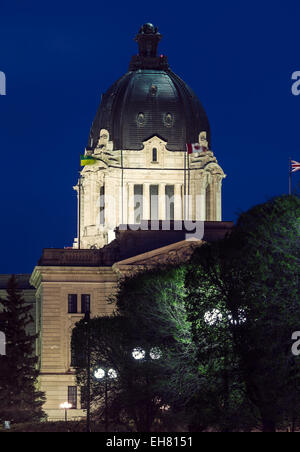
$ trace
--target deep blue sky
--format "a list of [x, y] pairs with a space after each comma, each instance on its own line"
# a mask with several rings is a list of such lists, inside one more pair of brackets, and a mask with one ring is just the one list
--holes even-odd
[[[92, 121], [102, 93], [119, 77], [126, 72], [131, 55], [136, 53], [136, 44], [133, 39], [139, 28], [144, 22], [152, 22], [164, 36], [159, 51], [168, 56], [171, 68], [189, 84], [199, 97], [208, 115], [212, 131], [212, 147], [219, 162], [227, 175], [223, 187], [223, 220], [236, 220], [238, 213], [273, 196], [288, 192], [288, 157], [300, 160], [300, 139], [299, 126], [300, 98], [291, 94], [291, 73], [300, 69], [299, 36], [300, 3], [295, 1], [205, 1], [166, 2], [154, 0], [149, 2], [133, 1], [67, 1], [1, 0], [0, 35], [0, 68], [7, 76], [7, 96], [0, 96], [1, 196], [1, 217], [0, 226], [1, 248], [0, 273], [13, 273], [31, 272], [45, 247], [59, 247], [70, 246], [76, 233], [76, 197], [72, 187], [76, 183], [79, 154], [84, 151]], [[300, 182], [299, 172], [294, 177], [295, 184]]]

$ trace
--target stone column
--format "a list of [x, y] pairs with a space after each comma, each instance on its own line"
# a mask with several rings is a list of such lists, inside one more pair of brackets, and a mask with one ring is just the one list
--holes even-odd
[[84, 177], [81, 178], [80, 197], [80, 220], [79, 218], [80, 224], [80, 231], [81, 239], [84, 235], [85, 219], [85, 212], [86, 208], [85, 203], [85, 194]]
[[196, 217], [196, 183], [195, 181], [191, 181], [190, 184], [190, 206], [189, 219], [193, 221], [195, 221]]
[[222, 199], [221, 195], [222, 181], [222, 176], [220, 175], [218, 175], [216, 179], [216, 221], [222, 221]]
[[215, 173], [212, 177], [211, 190], [212, 188], [211, 205], [211, 209], [212, 219], [213, 221], [217, 221], [216, 212], [216, 186], [217, 186], [216, 181], [216, 177]]
[[174, 219], [177, 220], [183, 220], [183, 208], [182, 189], [182, 184], [175, 184], [174, 191]]
[[130, 224], [134, 224], [134, 185], [133, 183], [129, 183], [128, 186], [128, 223]]
[[124, 183], [123, 192], [123, 222], [124, 224], [128, 224], [129, 223], [128, 218], [128, 199], [129, 201], [128, 194], [128, 183]]
[[166, 201], [165, 188], [166, 184], [162, 183], [160, 184], [159, 185], [159, 190], [158, 209], [158, 219], [161, 220], [165, 220], [166, 218]]
[[92, 225], [96, 225], [97, 207], [97, 202], [99, 197], [97, 191], [96, 193], [96, 188], [97, 184], [96, 183], [94, 173], [91, 179], [91, 184], [90, 188], [91, 190], [90, 194], [91, 202], [91, 216], [90, 220], [91, 220], [90, 224]]
[[150, 220], [150, 184], [148, 183], [144, 183], [143, 186], [143, 220]]
[[200, 180], [196, 186], [196, 192], [195, 207], [196, 213], [195, 211], [197, 221], [205, 221], [206, 210], [205, 203], [205, 188], [206, 184], [204, 175], [201, 175], [201, 179]]
[[212, 202], [213, 196], [213, 187], [211, 174], [208, 171], [206, 174], [206, 179], [205, 198], [205, 220], [208, 221], [212, 221], [213, 219], [213, 206]]

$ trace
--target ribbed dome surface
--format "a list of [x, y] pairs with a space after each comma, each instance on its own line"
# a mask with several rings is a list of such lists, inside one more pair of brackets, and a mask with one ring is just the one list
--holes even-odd
[[[205, 112], [197, 97], [184, 81], [171, 71], [168, 66], [166, 57], [140, 55], [133, 57], [130, 66], [131, 70], [112, 85], [102, 97], [101, 102], [92, 125], [87, 149], [93, 149], [97, 144], [101, 129], [107, 129], [114, 144], [114, 149], [133, 150], [140, 150], [144, 147], [142, 143], [152, 136], [157, 135], [167, 142], [167, 149], [174, 151], [180, 151], [185, 149], [186, 143], [198, 142], [198, 136], [201, 131], [206, 131], [210, 144], [210, 133], [208, 120]], [[149, 39], [149, 33], [144, 35], [138, 35], [136, 40]], [[157, 37], [158, 33], [150, 35], [150, 37]]]

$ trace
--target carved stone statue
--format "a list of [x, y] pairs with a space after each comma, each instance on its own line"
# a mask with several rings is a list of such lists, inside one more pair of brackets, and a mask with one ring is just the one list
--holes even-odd
[[94, 154], [101, 154], [101, 152], [106, 150], [107, 148], [108, 143], [109, 139], [109, 132], [105, 129], [101, 129], [99, 138], [96, 149], [94, 150]]
[[199, 143], [202, 149], [201, 148], [202, 152], [204, 152], [208, 150], [208, 149], [207, 132], [205, 131], [201, 131], [199, 135]]

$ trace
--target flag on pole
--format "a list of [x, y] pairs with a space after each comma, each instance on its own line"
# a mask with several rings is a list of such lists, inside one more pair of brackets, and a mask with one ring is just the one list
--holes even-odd
[[292, 173], [297, 171], [300, 170], [300, 163], [296, 161], [292, 160], [291, 161], [291, 171]]
[[95, 160], [92, 156], [85, 155], [81, 155], [80, 160], [81, 166], [84, 166], [93, 164], [96, 162], [96, 158]]
[[203, 146], [202, 146], [198, 143], [191, 143], [186, 145], [188, 153], [189, 154], [203, 152], [207, 151], [207, 148]]

